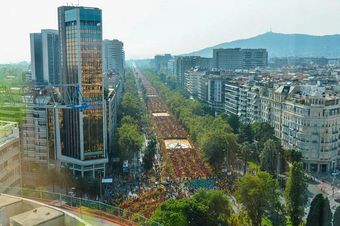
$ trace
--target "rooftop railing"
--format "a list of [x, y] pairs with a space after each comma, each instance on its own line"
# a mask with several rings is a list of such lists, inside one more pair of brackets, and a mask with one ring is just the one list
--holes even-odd
[[115, 220], [121, 222], [121, 225], [129, 225], [134, 226], [138, 225], [145, 226], [162, 226], [162, 224], [151, 220], [137, 213], [134, 213], [122, 208], [106, 204], [102, 202], [83, 198], [76, 197], [59, 193], [51, 192], [47, 191], [16, 187], [6, 187], [0, 186], [0, 193], [17, 196], [43, 202], [60, 208], [70, 209], [70, 210], [74, 209], [79, 208], [81, 215], [92, 215], [92, 216]]

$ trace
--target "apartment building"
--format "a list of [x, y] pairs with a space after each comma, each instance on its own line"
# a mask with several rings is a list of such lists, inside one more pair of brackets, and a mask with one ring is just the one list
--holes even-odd
[[331, 88], [308, 85], [283, 85], [278, 87], [268, 86], [251, 86], [229, 83], [225, 85], [225, 111], [228, 113], [238, 115], [241, 121], [246, 123], [257, 122], [266, 122], [274, 128], [275, 136], [281, 140], [283, 148], [288, 149], [294, 149], [302, 152], [304, 165], [305, 169], [312, 172], [328, 172], [340, 167], [340, 137], [339, 133], [340, 127], [340, 98], [337, 94], [337, 91]]
[[203, 69], [198, 67], [193, 69], [189, 70], [185, 73], [185, 83], [184, 85], [187, 92], [193, 97], [197, 97], [201, 101], [206, 103], [215, 113], [219, 113], [224, 112], [224, 105], [225, 99], [224, 95], [225, 91], [225, 84], [228, 79], [228, 75], [223, 71], [211, 71]]
[[205, 75], [207, 71], [199, 68], [195, 68], [195, 69], [190, 70], [185, 73], [185, 88], [190, 95], [194, 97], [197, 97], [199, 93], [200, 88], [200, 84], [202, 79]]
[[237, 115], [239, 116], [241, 122], [246, 123], [251, 123], [260, 120], [260, 106], [259, 87], [255, 86], [240, 85], [233, 83], [226, 83], [224, 88], [225, 90], [225, 100], [224, 105], [226, 113]]
[[154, 56], [154, 63], [156, 71], [160, 71], [165, 72], [168, 70], [168, 62], [174, 58], [170, 55], [172, 54], [165, 54], [163, 55], [158, 55]]
[[322, 90], [314, 91], [309, 90], [310, 87], [295, 87], [293, 92], [282, 105], [282, 130], [281, 139], [283, 147], [287, 149], [294, 149], [299, 150], [303, 153], [304, 166], [306, 170], [313, 172], [324, 172], [333, 171], [336, 167], [340, 167], [340, 108], [340, 97], [333, 91]]
[[207, 85], [207, 101], [208, 105], [215, 113], [219, 113], [224, 112], [225, 92], [224, 88], [226, 81], [226, 77], [218, 73], [219, 74], [208, 74], [207, 77], [208, 80]]
[[8, 187], [21, 187], [21, 167], [20, 160], [21, 162], [20, 153], [20, 148], [19, 129], [17, 123], [4, 121], [0, 121], [0, 192], [3, 191]]
[[180, 87], [184, 87], [185, 85], [185, 73], [190, 70], [196, 67], [198, 67], [202, 69], [209, 70], [211, 67], [212, 58], [205, 58], [197, 56], [178, 56], [180, 57], [175, 57], [174, 62], [174, 74], [176, 78], [177, 85]]
[[20, 130], [21, 136], [20, 136], [22, 151], [23, 162], [27, 165], [28, 164], [34, 163], [47, 166], [49, 162], [50, 157], [49, 156], [49, 150], [48, 127], [48, 110], [44, 108], [36, 108], [27, 108], [25, 117]]

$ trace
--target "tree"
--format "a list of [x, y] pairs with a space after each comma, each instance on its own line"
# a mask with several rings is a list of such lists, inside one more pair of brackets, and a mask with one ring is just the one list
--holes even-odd
[[129, 115], [127, 115], [123, 117], [120, 121], [121, 125], [126, 124], [130, 124], [135, 125], [137, 124], [137, 120], [136, 120], [132, 117]]
[[190, 219], [191, 225], [216, 225], [225, 226], [230, 224], [231, 216], [233, 212], [228, 198], [226, 195], [219, 191], [210, 191], [200, 190], [193, 196], [194, 204], [191, 209], [192, 211], [188, 217]]
[[329, 202], [328, 198], [324, 198], [322, 194], [318, 194], [313, 198], [309, 212], [307, 218], [307, 222], [306, 226], [331, 226], [332, 214], [331, 210], [330, 209]]
[[154, 221], [158, 222], [163, 225], [166, 226], [176, 226], [174, 225], [183, 226], [189, 226], [184, 210], [187, 204], [187, 199], [178, 200], [172, 199], [168, 199], [170, 200], [165, 201], [160, 207], [156, 209], [151, 218]]
[[333, 226], [335, 226], [340, 225], [340, 206], [338, 206], [335, 211], [333, 219]]
[[233, 130], [234, 133], [238, 133], [239, 132], [240, 124], [239, 118], [238, 116], [234, 114], [231, 114], [226, 117], [226, 118], [230, 126]]
[[155, 137], [153, 135], [149, 141], [147, 147], [146, 147], [143, 159], [143, 166], [145, 171], [147, 171], [151, 170], [153, 165], [154, 159], [156, 153], [156, 149], [157, 141]]
[[134, 94], [130, 92], [126, 92], [123, 97], [121, 105], [122, 112], [124, 112], [124, 115], [128, 115], [132, 117], [133, 118], [139, 118], [140, 114], [141, 105], [140, 100], [138, 97], [138, 95], [134, 95]]
[[252, 129], [250, 124], [242, 124], [240, 127], [240, 131], [238, 137], [239, 137], [239, 141], [242, 143], [246, 142], [251, 143], [253, 142], [254, 137]]
[[302, 157], [302, 153], [299, 151], [293, 149], [289, 149], [284, 151], [285, 159], [289, 162], [293, 163], [294, 162], [301, 162]]
[[249, 218], [247, 214], [244, 210], [240, 210], [240, 211], [234, 214], [233, 213], [231, 226], [251, 226], [251, 223]]
[[236, 197], [243, 206], [254, 226], [258, 226], [261, 224], [262, 218], [265, 214], [270, 212], [270, 210], [281, 212], [279, 200], [279, 191], [278, 182], [272, 178], [272, 177], [268, 172], [259, 171], [254, 175], [247, 174], [238, 180], [237, 184]]
[[250, 143], [248, 142], [246, 142], [241, 145], [241, 146], [238, 153], [238, 158], [242, 160], [243, 162], [243, 173], [245, 174], [247, 170], [247, 165], [248, 161], [252, 159], [254, 155], [254, 149]]
[[178, 226], [176, 225], [185, 226], [208, 225], [215, 225], [226, 226], [230, 225], [231, 218], [232, 214], [232, 209], [230, 205], [228, 197], [220, 191], [207, 191], [201, 190], [196, 193], [192, 198], [186, 198], [178, 200], [171, 199], [165, 202], [156, 210], [152, 216], [152, 220], [156, 221], [166, 226]]
[[304, 213], [304, 208], [308, 200], [306, 191], [307, 187], [306, 179], [303, 171], [303, 167], [302, 163], [294, 162], [290, 168], [289, 177], [286, 186], [285, 194], [287, 211], [288, 215], [289, 215], [292, 226], [298, 226], [301, 224]]
[[128, 160], [132, 159], [133, 156], [136, 151], [140, 150], [143, 144], [143, 137], [140, 133], [138, 128], [136, 125], [128, 124], [123, 124], [122, 126], [118, 128], [118, 142], [120, 153], [121, 158], [124, 160]]
[[203, 135], [201, 142], [201, 146], [205, 153], [211, 165], [215, 167], [215, 169], [219, 169], [225, 161], [225, 159], [227, 159], [228, 167], [229, 167], [235, 157], [237, 151], [239, 147], [238, 148], [237, 140], [235, 135], [230, 133], [224, 133], [220, 131], [216, 130], [217, 131], [211, 131]]
[[322, 212], [323, 218], [322, 225], [325, 226], [332, 226], [332, 212], [330, 208], [329, 198], [328, 200], [327, 196], [325, 199], [324, 197], [323, 213]]
[[272, 173], [270, 174], [280, 173], [281, 169], [280, 165], [282, 160], [281, 153], [281, 148], [280, 144], [276, 141], [272, 139], [270, 139], [265, 142], [262, 151], [261, 149], [260, 157], [261, 167], [268, 172]]
[[269, 125], [269, 124], [264, 122], [262, 123], [256, 122], [251, 125], [252, 133], [254, 137], [255, 140], [258, 141], [259, 147], [261, 149], [266, 141], [269, 139], [276, 139], [275, 137], [275, 133], [274, 128]]

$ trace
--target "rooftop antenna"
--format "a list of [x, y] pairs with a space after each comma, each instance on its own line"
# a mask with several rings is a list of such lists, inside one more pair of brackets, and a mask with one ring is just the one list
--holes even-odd
[[270, 28], [269, 32], [272, 33], [272, 28], [270, 24]]

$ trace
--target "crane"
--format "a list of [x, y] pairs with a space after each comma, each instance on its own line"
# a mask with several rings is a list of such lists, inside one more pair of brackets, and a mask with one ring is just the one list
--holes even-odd
[[80, 84], [65, 84], [63, 85], [31, 85], [25, 86], [18, 88], [0, 87], [0, 107], [12, 107], [16, 106], [27, 107], [44, 108], [51, 109], [49, 108], [60, 109], [70, 109], [82, 111], [90, 107], [84, 99], [82, 94]]

